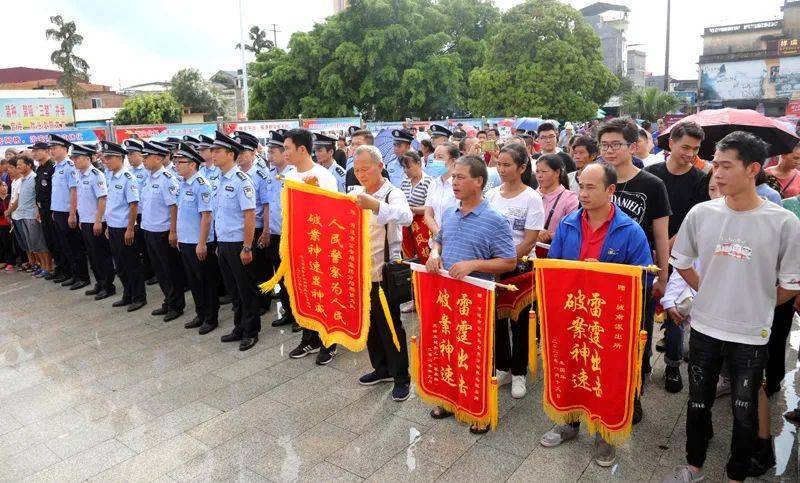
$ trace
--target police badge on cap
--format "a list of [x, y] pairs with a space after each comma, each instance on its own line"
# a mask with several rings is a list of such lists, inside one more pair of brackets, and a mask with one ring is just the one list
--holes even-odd
[[452, 135], [452, 131], [445, 127], [437, 124], [431, 124], [429, 128], [429, 133], [431, 137], [438, 137], [436, 136], [444, 137], [448, 137], [448, 138]]
[[414, 138], [413, 134], [404, 130], [396, 129], [392, 131], [392, 138], [395, 143], [401, 142], [410, 144]]

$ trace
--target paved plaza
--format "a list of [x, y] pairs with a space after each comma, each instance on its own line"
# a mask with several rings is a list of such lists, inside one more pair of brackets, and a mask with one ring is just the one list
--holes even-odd
[[[674, 465], [684, 462], [686, 389], [676, 396], [663, 390], [663, 362], [660, 355], [643, 399], [645, 417], [618, 452], [618, 465], [606, 470], [592, 462], [592, 439], [583, 432], [577, 440], [558, 448], [542, 448], [538, 439], [551, 425], [541, 408], [541, 377], [529, 380], [529, 394], [521, 400], [511, 399], [509, 386], [500, 389], [500, 421], [497, 431], [481, 436], [470, 435], [467, 425], [452, 420], [433, 421], [415, 393], [404, 403], [390, 400], [391, 384], [361, 388], [356, 379], [370, 369], [367, 354], [342, 351], [327, 368], [314, 365], [314, 356], [291, 361], [286, 354], [298, 343], [300, 335], [270, 327], [276, 309], [265, 316], [259, 344], [249, 352], [238, 352], [238, 344], [220, 344], [219, 337], [233, 325], [230, 304], [221, 308], [221, 328], [203, 337], [183, 327], [190, 314], [168, 324], [148, 314], [162, 302], [157, 286], [148, 287], [149, 306], [133, 314], [110, 307], [116, 296], [100, 302], [25, 274], [1, 274], [0, 283], [0, 481], [294, 481], [538, 481], [657, 480]], [[800, 344], [800, 329], [794, 324], [784, 389], [772, 399], [772, 426], [776, 439], [778, 465], [767, 480], [798, 482], [797, 427], [783, 421], [781, 413], [798, 402], [797, 348]], [[716, 436], [711, 442], [707, 464], [708, 481], [723, 481], [730, 436], [730, 398], [718, 399], [714, 419]], [[417, 333], [417, 321], [408, 319], [409, 335]]]

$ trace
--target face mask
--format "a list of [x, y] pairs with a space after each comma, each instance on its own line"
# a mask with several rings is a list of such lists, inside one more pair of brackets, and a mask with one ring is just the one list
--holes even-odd
[[447, 172], [447, 167], [445, 162], [441, 160], [437, 160], [433, 159], [428, 162], [424, 168], [424, 172], [430, 176], [435, 177], [439, 177]]

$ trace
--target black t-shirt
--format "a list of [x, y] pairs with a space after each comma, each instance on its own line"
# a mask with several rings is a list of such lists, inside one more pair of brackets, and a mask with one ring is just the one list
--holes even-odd
[[640, 170], [634, 177], [627, 181], [616, 184], [616, 191], [611, 201], [626, 214], [640, 225], [646, 234], [651, 250], [655, 250], [655, 246], [652, 226], [653, 220], [672, 215], [666, 188], [663, 181], [646, 171]]
[[675, 175], [669, 172], [665, 161], [648, 166], [645, 170], [662, 180], [666, 188], [672, 213], [669, 220], [668, 237], [676, 235], [684, 219], [692, 207], [703, 200], [702, 192], [708, 189], [703, 187], [703, 182], [705, 174], [694, 166], [688, 171], [681, 175]]
[[55, 164], [52, 160], [48, 160], [47, 162], [39, 166], [36, 170], [35, 196], [38, 208], [43, 211], [49, 211], [51, 202], [52, 178], [55, 168]]

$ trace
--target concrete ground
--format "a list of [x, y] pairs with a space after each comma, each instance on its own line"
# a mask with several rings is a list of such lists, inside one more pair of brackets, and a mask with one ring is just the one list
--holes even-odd
[[[552, 426], [541, 409], [541, 378], [531, 379], [527, 397], [513, 401], [508, 387], [500, 388], [500, 422], [496, 432], [473, 437], [464, 425], [450, 420], [434, 421], [416, 396], [401, 404], [390, 400], [391, 384], [368, 388], [357, 385], [357, 378], [370, 369], [367, 354], [343, 351], [326, 367], [315, 366], [313, 357], [290, 361], [286, 355], [297, 343], [300, 335], [270, 327], [275, 311], [265, 316], [259, 344], [249, 352], [239, 352], [236, 344], [221, 344], [218, 338], [232, 326], [230, 306], [222, 307], [222, 327], [204, 337], [182, 327], [190, 315], [166, 324], [148, 313], [162, 301], [157, 286], [148, 287], [149, 306], [133, 314], [111, 307], [114, 297], [100, 302], [25, 274], [0, 275], [0, 481], [180, 481], [184, 480], [357, 481], [431, 480], [452, 481], [590, 481], [597, 480], [656, 481], [684, 458], [686, 389], [676, 396], [663, 391], [663, 362], [660, 355], [643, 401], [645, 416], [628, 441], [618, 449], [618, 465], [604, 470], [592, 461], [592, 439], [585, 435], [562, 447], [547, 449], [539, 445], [540, 436]], [[776, 437], [778, 465], [770, 472], [769, 481], [800, 481], [796, 426], [784, 422], [780, 414], [798, 403], [797, 349], [800, 344], [800, 330], [796, 324], [791, 335], [784, 389], [772, 399], [772, 428]], [[718, 399], [714, 416], [716, 435], [712, 441], [706, 468], [709, 481], [722, 481], [730, 439], [730, 398]], [[408, 321], [409, 334], [416, 333], [416, 319]]]

